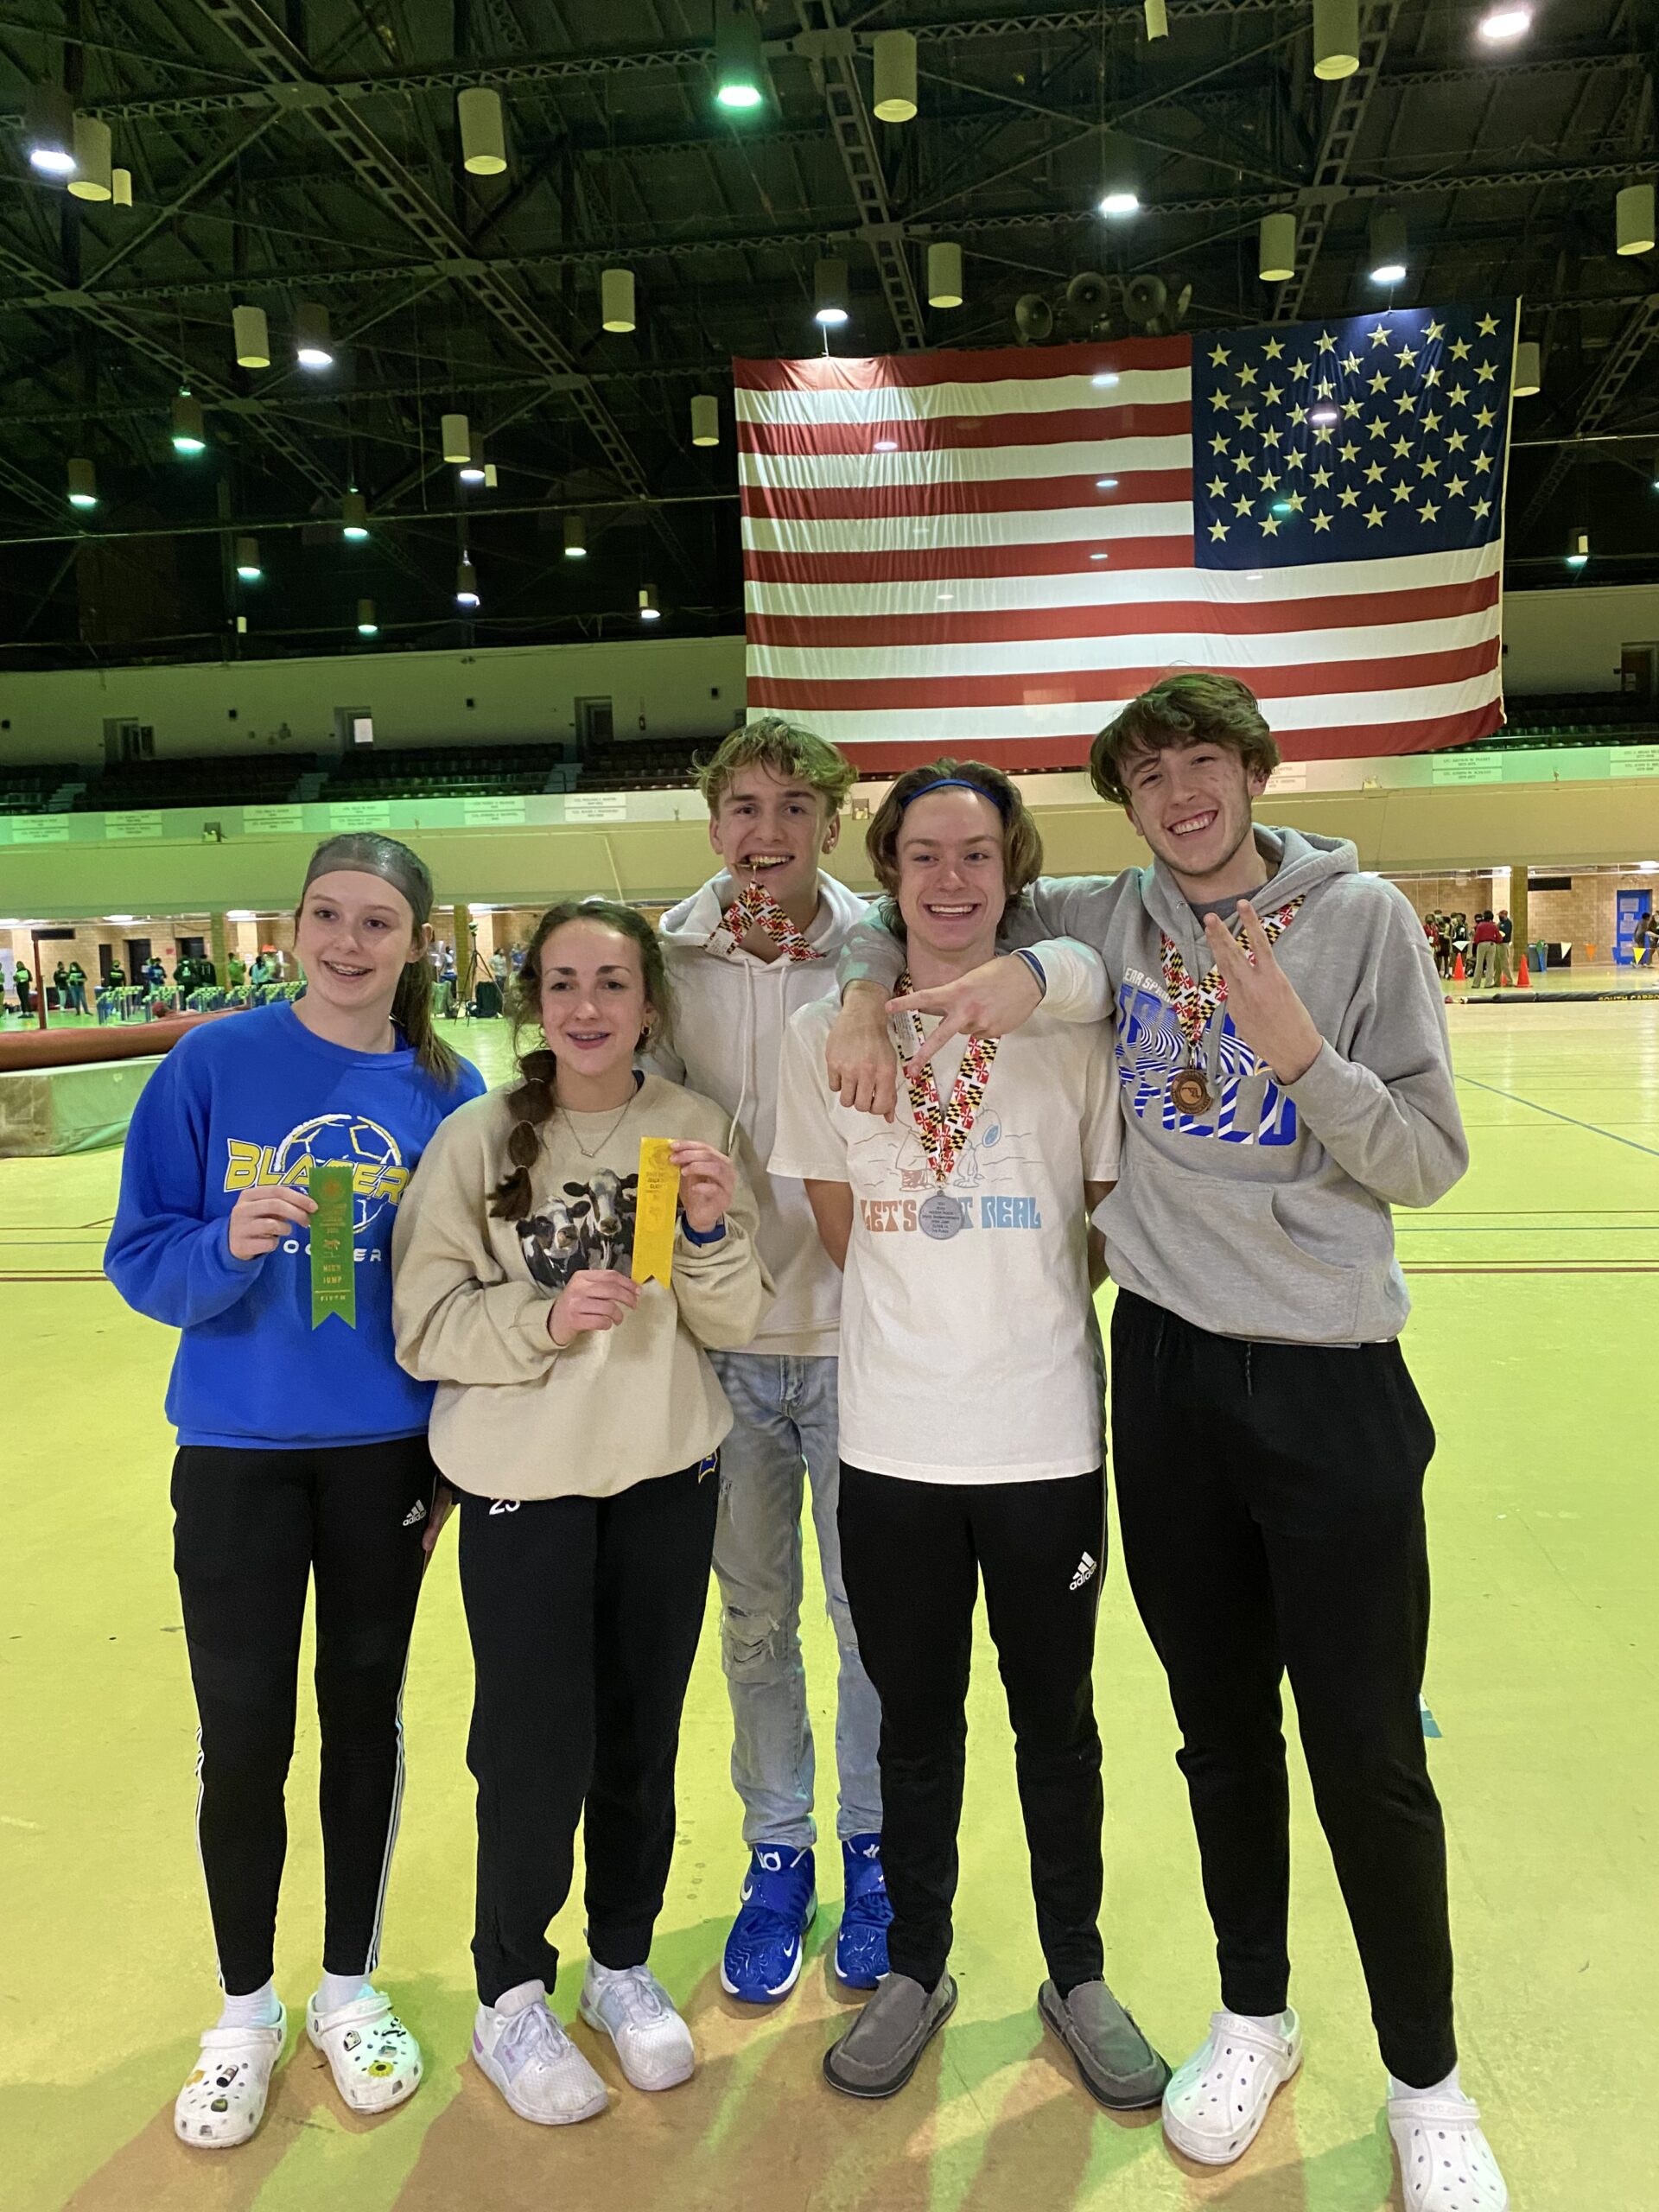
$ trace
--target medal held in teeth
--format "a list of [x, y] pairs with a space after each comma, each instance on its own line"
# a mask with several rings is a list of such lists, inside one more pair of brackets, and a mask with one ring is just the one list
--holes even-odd
[[[1186, 1063], [1168, 1080], [1168, 1095], [1178, 1112], [1190, 1119], [1211, 1114], [1217, 1102], [1218, 1093], [1202, 1063], [1202, 1042], [1215, 1012], [1226, 1002], [1227, 987], [1218, 968], [1213, 964], [1201, 980], [1194, 981], [1174, 940], [1164, 932], [1161, 941], [1162, 970], [1166, 988], [1185, 1047]], [[1286, 931], [1303, 901], [1299, 896], [1262, 920], [1262, 929], [1270, 948]]]
[[[925, 1065], [918, 1078], [906, 1078], [915, 1130], [938, 1186], [918, 1208], [918, 1223], [925, 1235], [939, 1242], [952, 1238], [966, 1226], [963, 1203], [944, 1189], [972, 1131], [998, 1050], [997, 1039], [969, 1038], [948, 1103], [942, 1103], [931, 1064]], [[920, 1025], [913, 1014], [909, 1017], [912, 1054], [922, 1043]], [[913, 986], [907, 972], [899, 976], [894, 995], [905, 995]]]

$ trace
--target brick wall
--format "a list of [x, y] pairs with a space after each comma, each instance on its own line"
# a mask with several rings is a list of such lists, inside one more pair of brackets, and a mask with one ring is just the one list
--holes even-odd
[[[1648, 889], [1659, 908], [1659, 874], [1586, 872], [1574, 877], [1571, 890], [1557, 892], [1529, 891], [1529, 930], [1530, 937], [1573, 944], [1574, 966], [1582, 966], [1589, 957], [1587, 948], [1593, 944], [1595, 966], [1611, 965], [1614, 926], [1615, 891], [1621, 888]], [[1507, 870], [1491, 874], [1471, 873], [1460, 877], [1413, 877], [1395, 879], [1420, 915], [1433, 911], [1472, 914], [1489, 906], [1496, 912], [1509, 906]]]

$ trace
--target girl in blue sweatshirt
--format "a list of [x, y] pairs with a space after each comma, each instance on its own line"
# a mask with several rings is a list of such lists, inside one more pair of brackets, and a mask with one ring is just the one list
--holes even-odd
[[[328, 839], [311, 858], [296, 924], [305, 995], [203, 1026], [181, 1039], [151, 1077], [131, 1118], [106, 1272], [131, 1306], [181, 1331], [166, 1404], [180, 1442], [172, 1479], [175, 1562], [200, 1723], [198, 1830], [226, 2003], [175, 2106], [177, 2134], [199, 2148], [245, 2142], [259, 2124], [287, 2021], [272, 1982], [275, 1923], [285, 1845], [284, 1783], [294, 1738], [297, 1665], [308, 1583], [315, 1576], [326, 1910], [321, 1980], [308, 2007], [308, 2031], [353, 2112], [385, 2112], [413, 2094], [422, 2075], [420, 2049], [385, 1996], [371, 1986], [402, 1790], [401, 1686], [436, 1495], [426, 1433], [432, 1391], [397, 1365], [391, 1320], [391, 1231], [411, 1173], [439, 1123], [486, 1086], [433, 1033], [429, 875], [416, 855], [390, 837], [365, 833]], [[314, 1163], [352, 1166], [353, 1313], [314, 1317], [308, 1185]]]

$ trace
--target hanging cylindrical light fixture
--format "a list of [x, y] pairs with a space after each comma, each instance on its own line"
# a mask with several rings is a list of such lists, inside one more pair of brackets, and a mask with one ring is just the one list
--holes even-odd
[[1535, 396], [1541, 389], [1541, 346], [1538, 341], [1520, 341], [1516, 347], [1512, 390], [1516, 397]]
[[764, 102], [766, 76], [761, 36], [750, 0], [716, 0], [715, 31], [715, 102], [728, 111], [740, 111], [759, 108]]
[[1579, 526], [1569, 531], [1566, 558], [1567, 566], [1580, 569], [1586, 565], [1590, 556], [1590, 535], [1586, 527]]
[[1337, 81], [1356, 73], [1359, 64], [1359, 0], [1313, 0], [1314, 74], [1324, 81]]
[[332, 366], [334, 357], [328, 312], [325, 307], [316, 302], [302, 302], [296, 308], [293, 329], [296, 359], [301, 365], [315, 370]]
[[588, 550], [584, 519], [577, 515], [567, 515], [563, 521], [563, 550], [565, 557], [575, 559], [586, 557]]
[[601, 322], [606, 332], [626, 334], [636, 329], [635, 280], [632, 270], [625, 268], [607, 268], [601, 271]]
[[469, 556], [463, 556], [457, 568], [455, 591], [456, 604], [463, 607], [476, 607], [480, 602], [477, 575]]
[[353, 490], [343, 495], [341, 504], [342, 539], [350, 542], [359, 542], [368, 539], [369, 532], [365, 498], [358, 491]]
[[1144, 15], [1146, 32], [1148, 41], [1154, 41], [1168, 36], [1168, 28], [1166, 0], [1144, 0]]
[[441, 446], [442, 460], [447, 463], [458, 466], [469, 461], [471, 452], [471, 435], [468, 417], [465, 413], [446, 412], [441, 416]]
[[817, 263], [815, 272], [815, 320], [821, 325], [828, 327], [843, 326], [849, 319], [847, 263], [841, 258], [827, 258]]
[[467, 456], [459, 467], [459, 478], [461, 482], [469, 485], [482, 485], [485, 480], [486, 472], [483, 456], [483, 441], [480, 434], [475, 432], [471, 435]]
[[926, 261], [926, 291], [929, 306], [944, 309], [959, 308], [963, 302], [963, 256], [960, 245], [950, 242], [936, 242], [928, 245]]
[[1631, 256], [1652, 251], [1656, 239], [1656, 187], [1651, 181], [1631, 184], [1619, 190], [1616, 201], [1616, 250], [1619, 256]]
[[874, 113], [881, 121], [896, 124], [913, 119], [917, 112], [917, 44], [914, 33], [901, 29], [878, 32], [874, 39]]
[[1271, 213], [1261, 218], [1258, 233], [1258, 277], [1263, 283], [1285, 282], [1294, 276], [1297, 241], [1297, 224], [1294, 211], [1282, 210]]
[[484, 467], [483, 483], [485, 488], [493, 490], [499, 487], [499, 475], [497, 467], [493, 462], [486, 462]]
[[257, 539], [250, 535], [237, 537], [235, 548], [235, 566], [237, 575], [245, 582], [258, 581], [263, 574]]
[[68, 502], [77, 509], [90, 510], [98, 505], [94, 463], [88, 458], [71, 458], [67, 464], [67, 485]]
[[476, 175], [499, 175], [507, 168], [503, 110], [499, 94], [491, 86], [472, 86], [459, 92], [456, 105], [464, 170]]
[[1404, 218], [1396, 212], [1385, 210], [1373, 214], [1370, 227], [1369, 274], [1372, 282], [1381, 284], [1395, 284], [1403, 281], [1407, 274], [1408, 242]]
[[29, 163], [39, 174], [66, 178], [74, 173], [74, 108], [67, 93], [56, 84], [42, 83], [30, 88], [25, 105], [24, 134]]
[[716, 447], [720, 439], [718, 400], [715, 395], [701, 393], [693, 395], [690, 404], [691, 442], [697, 447]]
[[357, 630], [359, 636], [367, 637], [378, 636], [378, 627], [373, 598], [360, 598], [357, 603]]
[[186, 390], [181, 392], [173, 402], [171, 440], [175, 451], [181, 455], [195, 456], [206, 450], [205, 423], [200, 404]]
[[652, 622], [660, 619], [661, 613], [652, 586], [644, 586], [639, 588], [639, 620], [643, 622]]
[[264, 310], [256, 306], [238, 303], [233, 306], [232, 314], [235, 358], [238, 365], [249, 370], [264, 369], [271, 365], [268, 318]]
[[69, 180], [68, 189], [73, 196], [92, 202], [105, 202], [111, 199], [111, 134], [110, 125], [94, 116], [78, 113], [74, 119], [73, 146], [75, 172]]
[[127, 168], [117, 167], [111, 170], [111, 200], [113, 207], [130, 210], [133, 205], [131, 173]]

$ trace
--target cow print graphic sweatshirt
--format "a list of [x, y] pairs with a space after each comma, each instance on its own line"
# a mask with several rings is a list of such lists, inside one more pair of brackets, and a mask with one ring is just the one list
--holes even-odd
[[529, 1217], [515, 1224], [489, 1214], [489, 1200], [508, 1172], [509, 1087], [495, 1090], [452, 1115], [429, 1145], [402, 1205], [394, 1243], [394, 1317], [399, 1361], [412, 1376], [438, 1384], [429, 1437], [440, 1470], [456, 1488], [495, 1499], [522, 1501], [569, 1495], [605, 1497], [697, 1462], [715, 1451], [732, 1424], [730, 1409], [705, 1351], [743, 1348], [753, 1338], [772, 1290], [755, 1246], [756, 1203], [741, 1170], [723, 1238], [700, 1247], [676, 1231], [671, 1287], [647, 1282], [637, 1306], [613, 1330], [581, 1333], [562, 1351], [548, 1336], [548, 1311], [573, 1274], [584, 1268], [631, 1270], [639, 1141], [645, 1136], [724, 1143], [728, 1118], [709, 1099], [647, 1074], [626, 1113], [556, 1115], [543, 1127]]

